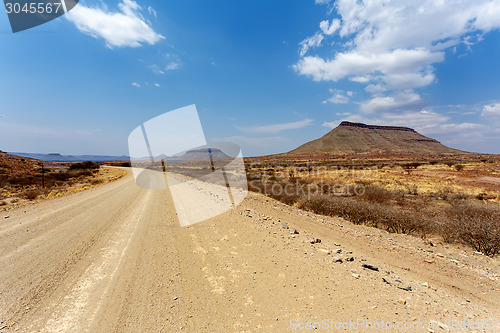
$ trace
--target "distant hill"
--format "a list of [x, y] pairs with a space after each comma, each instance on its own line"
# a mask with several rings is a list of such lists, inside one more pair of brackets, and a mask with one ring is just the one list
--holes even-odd
[[440, 155], [447, 154], [464, 154], [465, 152], [445, 146], [435, 139], [429, 138], [420, 134], [413, 129], [406, 127], [367, 125], [366, 124], [343, 121], [341, 124], [322, 137], [307, 143], [283, 155], [290, 156], [344, 155], [369, 154], [377, 155], [390, 154]]
[[[200, 160], [209, 159], [209, 148], [201, 148], [197, 149], [190, 150], [179, 156], [166, 157], [164, 156], [157, 157], [156, 159], [163, 159], [166, 161], [181, 161]], [[221, 159], [230, 158], [230, 156], [226, 155], [222, 150], [215, 148], [210, 148], [211, 154], [212, 159]]]
[[33, 175], [39, 173], [40, 165], [39, 165], [42, 161], [34, 159], [18, 156], [7, 153], [0, 151], [0, 179], [5, 178], [19, 176]]
[[10, 152], [9, 154], [41, 160], [51, 162], [80, 162], [84, 161], [103, 162], [114, 161], [129, 160], [129, 157], [125, 155], [119, 156], [92, 155], [62, 155], [58, 153], [41, 154], [37, 153], [28, 153], [14, 152]]

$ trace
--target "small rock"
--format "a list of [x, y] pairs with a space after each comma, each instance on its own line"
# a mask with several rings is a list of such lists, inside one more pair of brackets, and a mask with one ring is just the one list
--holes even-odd
[[311, 244], [321, 243], [321, 240], [317, 238], [310, 241]]
[[388, 283], [386, 284], [392, 285], [392, 281], [391, 283], [388, 279], [385, 278], [382, 278], [383, 282]]
[[442, 258], [444, 258], [444, 255], [440, 253], [436, 253], [436, 256]]
[[430, 264], [434, 263], [434, 260], [427, 259], [425, 260], [423, 261]]
[[176, 297], [173, 297], [173, 300], [177, 300], [178, 299], [177, 295]]
[[354, 260], [354, 257], [352, 256], [348, 257], [344, 260], [351, 262], [355, 261]]
[[10, 216], [5, 216], [4, 219], [8, 219]]
[[319, 251], [320, 251], [326, 254], [326, 255], [330, 255], [331, 253], [331, 251], [324, 249], [319, 249]]
[[376, 266], [370, 264], [364, 263], [362, 265], [363, 268], [371, 269], [369, 270], [379, 271], [379, 268]]
[[335, 250], [335, 254], [336, 253], [340, 254], [342, 251], [342, 249], [338, 248], [340, 249]]
[[423, 286], [427, 288], [429, 288], [429, 284], [426, 282], [425, 282], [421, 284], [423, 285]]
[[338, 257], [334, 256], [336, 257], [333, 257], [333, 262], [334, 262], [338, 263], [336, 262], [341, 263], [343, 262], [342, 258]]
[[282, 226], [284, 229], [289, 229], [288, 224], [284, 222], [283, 221]]
[[360, 278], [360, 275], [355, 273], [352, 273], [352, 276], [357, 279]]
[[398, 302], [399, 303], [403, 305], [406, 305], [406, 300], [402, 299], [399, 299]]
[[293, 234], [299, 234], [299, 231], [296, 229], [294, 229]]

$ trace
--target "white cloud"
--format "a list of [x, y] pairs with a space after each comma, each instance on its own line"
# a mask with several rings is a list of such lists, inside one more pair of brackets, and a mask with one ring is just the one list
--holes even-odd
[[157, 87], [160, 87], [160, 84], [156, 83], [153, 84]]
[[338, 104], [345, 104], [349, 102], [349, 98], [346, 96], [339, 94], [335, 94], [335, 95], [327, 99], [327, 102]]
[[371, 76], [367, 75], [363, 76], [358, 76], [350, 77], [349, 79], [354, 82], [363, 83], [367, 83], [371, 81], [372, 80]]
[[143, 17], [139, 14], [140, 6], [135, 2], [131, 0], [123, 0], [119, 5], [119, 11], [111, 11], [106, 8], [95, 8], [87, 7], [81, 4], [77, 6], [66, 15], [69, 21], [73, 22], [80, 31], [90, 35], [95, 38], [103, 38], [107, 46], [111, 48], [116, 47], [140, 47], [144, 43], [153, 45], [165, 37], [160, 34], [156, 33], [145, 21]]
[[179, 58], [177, 55], [169, 53], [167, 53], [166, 56], [168, 62], [166, 66], [163, 68], [167, 71], [175, 70], [179, 68], [181, 63]]
[[[337, 81], [345, 79], [365, 85], [365, 90], [373, 95], [371, 99], [360, 103], [361, 109], [367, 112], [384, 112], [391, 108], [399, 108], [400, 113], [408, 109], [415, 111], [415, 106], [422, 103], [420, 96], [412, 90], [433, 84], [437, 79], [434, 73], [434, 64], [444, 61], [446, 48], [452, 50], [461, 43], [468, 48], [482, 40], [484, 34], [492, 30], [500, 28], [500, 0], [457, 1], [453, 0], [386, 0], [382, 1], [370, 0], [361, 1], [353, 0], [316, 0], [316, 4], [329, 4], [329, 14], [334, 17], [320, 22], [320, 29], [311, 37], [301, 42], [302, 50], [299, 60], [293, 67], [297, 73], [310, 77], [315, 81]], [[323, 45], [334, 45], [330, 52], [331, 56], [325, 57], [306, 55], [309, 48]], [[335, 44], [324, 42], [335, 37]]]
[[335, 33], [340, 27], [341, 25], [340, 20], [336, 19], [332, 19], [331, 25], [328, 20], [321, 21], [320, 24], [320, 28], [325, 35], [331, 35]]
[[[326, 60], [317, 56], [307, 56], [303, 58], [296, 64], [293, 67], [298, 73], [309, 76], [316, 81], [337, 81], [352, 75], [351, 80], [365, 81], [369, 78], [379, 77], [381, 72], [382, 75], [399, 75], [411, 73], [418, 73], [424, 71], [428, 73], [428, 66], [433, 63], [444, 60], [444, 53], [440, 52], [432, 52], [423, 48], [409, 50], [405, 49], [397, 49], [381, 53], [377, 53], [341, 52], [337, 53], [334, 59]], [[371, 77], [366, 74], [373, 74]]]
[[424, 73], [420, 72], [416, 73], [394, 73], [388, 74], [384, 76], [384, 80], [388, 88], [393, 89], [411, 89], [425, 86], [429, 85], [435, 81], [435, 76], [432, 72], [428, 72]]
[[340, 121], [334, 121], [328, 122], [326, 121], [322, 123], [322, 127], [326, 127], [332, 129], [337, 127], [340, 123]]
[[484, 105], [481, 115], [481, 117], [488, 119], [497, 118], [499, 118], [500, 120], [500, 103], [496, 103], [494, 104]]
[[370, 100], [360, 103], [360, 111], [366, 113], [374, 113], [382, 111], [395, 111], [403, 109], [406, 109], [410, 107], [415, 108], [422, 105], [422, 101], [420, 96], [412, 92], [402, 92], [404, 93], [399, 93], [394, 96], [375, 97]]
[[306, 118], [300, 121], [268, 125], [260, 126], [242, 127], [238, 126], [236, 128], [244, 132], [257, 133], [278, 133], [287, 130], [295, 129], [299, 129], [307, 126], [312, 124], [313, 120]]
[[150, 65], [149, 68], [156, 74], [165, 74], [165, 71], [158, 66], [159, 65], [154, 64], [152, 65]]
[[349, 102], [349, 97], [347, 96], [352, 96], [352, 91], [349, 91], [344, 94], [344, 90], [338, 90], [330, 89], [330, 90], [333, 94], [333, 96], [322, 102], [325, 104], [326, 103], [342, 104], [345, 104]]
[[148, 8], [148, 13], [156, 18], [157, 17], [157, 13], [150, 5]]
[[180, 65], [178, 62], [172, 62], [168, 63], [165, 67], [165, 70], [168, 71], [178, 69]]
[[131, 85], [135, 87], [139, 87], [140, 89], [141, 85], [135, 82], [134, 81]]
[[308, 38], [307, 38], [300, 43], [300, 48], [299, 53], [301, 57], [305, 55], [308, 51], [311, 47], [312, 48], [320, 46], [323, 39], [324, 38], [322, 34], [318, 33]]
[[431, 50], [441, 50], [465, 41], [469, 38], [467, 34], [479, 31], [487, 32], [500, 26], [500, 3], [496, 0], [457, 1], [453, 0], [408, 0], [403, 2], [398, 0], [376, 1], [369, 1], [337, 0], [335, 4], [336, 10], [342, 19], [342, 26], [339, 33], [340, 37], [353, 36], [356, 49], [360, 51], [383, 52], [392, 49], [400, 48], [409, 49], [421, 47]]

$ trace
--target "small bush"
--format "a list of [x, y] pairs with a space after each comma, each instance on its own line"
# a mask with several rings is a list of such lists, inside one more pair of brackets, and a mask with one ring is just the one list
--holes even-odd
[[493, 256], [500, 253], [500, 211], [487, 207], [476, 206], [468, 204], [462, 204], [464, 205], [454, 206], [447, 211], [449, 221], [443, 225], [443, 236], [447, 242], [457, 241], [470, 246], [474, 249], [483, 253], [486, 255]]
[[98, 169], [100, 168], [100, 165], [91, 161], [87, 161], [83, 162], [71, 164], [69, 167], [69, 170], [74, 170], [85, 169], [89, 170]]
[[103, 180], [101, 179], [93, 178], [95, 179], [91, 179], [90, 182], [93, 185], [95, 185], [103, 183]]
[[457, 164], [453, 167], [458, 171], [462, 171], [464, 169], [464, 165], [458, 164]]
[[449, 199], [450, 196], [452, 192], [453, 192], [451, 188], [447, 187], [443, 187], [445, 188], [440, 188], [437, 192], [430, 194], [435, 198], [445, 200]]
[[92, 174], [92, 170], [86, 169], [77, 169], [75, 170], [71, 170], [67, 171], [68, 177], [71, 178], [76, 178], [84, 176], [91, 176]]
[[415, 184], [409, 185], [411, 184], [406, 184], [405, 187], [406, 187], [408, 192], [407, 193], [411, 195], [418, 195], [418, 186]]
[[455, 193], [452, 197], [452, 199], [457, 200], [464, 200], [469, 198], [470, 197], [466, 194], [462, 193]]
[[476, 199], [481, 200], [485, 200], [487, 196], [487, 193], [478, 193], [480, 194], [476, 195]]
[[41, 191], [36, 189], [29, 189], [31, 190], [27, 190], [22, 193], [21, 196], [22, 197], [31, 201], [31, 200], [35, 200], [41, 193]]
[[371, 202], [384, 203], [389, 201], [394, 198], [394, 194], [390, 191], [383, 188], [372, 186], [367, 186], [364, 193], [360, 198], [367, 201]]

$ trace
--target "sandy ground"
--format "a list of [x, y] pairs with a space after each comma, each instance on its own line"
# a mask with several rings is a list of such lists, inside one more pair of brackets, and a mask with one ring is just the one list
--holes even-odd
[[[468, 331], [500, 332], [500, 268], [498, 259], [491, 259], [466, 248], [431, 243], [411, 236], [389, 234], [380, 230], [353, 225], [341, 219], [324, 217], [297, 210], [262, 196], [252, 193], [236, 208], [200, 223], [180, 228], [168, 191], [162, 190], [147, 190], [137, 187], [130, 174], [114, 182], [68, 196], [35, 203], [0, 214], [0, 332], [270, 332], [307, 331], [315, 321], [318, 331], [380, 331], [380, 325], [404, 328], [410, 332]], [[362, 264], [376, 265], [379, 271], [363, 268]]]

